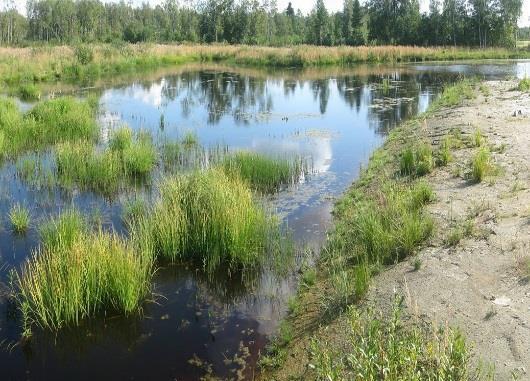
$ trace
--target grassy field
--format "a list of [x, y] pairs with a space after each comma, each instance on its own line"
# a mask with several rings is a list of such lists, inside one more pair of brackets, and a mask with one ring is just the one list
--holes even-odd
[[[188, 62], [223, 62], [249, 66], [272, 67], [304, 67], [334, 65], [349, 65], [361, 63], [412, 62], [441, 60], [530, 58], [530, 52], [526, 50], [449, 48], [443, 47], [430, 48], [403, 46], [349, 47], [329, 47], [301, 46], [282, 48], [248, 46], [242, 45], [151, 45], [147, 44], [129, 45], [111, 45], [99, 44], [74, 48], [69, 46], [25, 48], [0, 48], [0, 80], [20, 95], [27, 98], [39, 98], [39, 90], [31, 85], [40, 82], [93, 80], [102, 77], [148, 70], [164, 66], [173, 66]], [[91, 54], [80, 54], [86, 50], [90, 50]]]
[[[389, 379], [430, 379], [459, 380], [466, 379], [470, 365], [465, 342], [458, 332], [446, 327], [442, 332], [438, 327], [419, 324], [403, 324], [400, 317], [400, 307], [396, 306], [393, 313], [373, 311], [365, 313], [361, 303], [373, 278], [386, 267], [413, 255], [431, 236], [435, 224], [423, 208], [436, 197], [432, 189], [422, 178], [437, 165], [446, 165], [451, 159], [454, 137], [448, 135], [438, 147], [434, 147], [419, 134], [422, 119], [440, 108], [458, 104], [474, 96], [479, 87], [477, 83], [464, 81], [446, 89], [440, 99], [423, 115], [393, 130], [382, 148], [375, 151], [360, 177], [345, 195], [336, 203], [334, 211], [334, 229], [330, 232], [316, 270], [309, 268], [301, 275], [301, 287], [297, 296], [289, 303], [290, 315], [282, 322], [278, 335], [260, 361], [264, 372], [262, 379], [297, 379], [292, 369], [298, 367], [289, 363], [290, 353], [297, 353], [297, 361], [301, 361], [300, 352], [309, 365], [304, 373], [305, 379], [332, 380], [354, 379], [354, 375], [362, 374], [365, 379], [379, 379], [380, 368], [387, 368]], [[419, 261], [414, 267], [422, 267]]]

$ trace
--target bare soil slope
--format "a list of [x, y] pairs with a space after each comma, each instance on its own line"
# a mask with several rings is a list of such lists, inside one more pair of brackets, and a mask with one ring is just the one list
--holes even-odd
[[[483, 94], [463, 106], [439, 112], [433, 118], [427, 119], [423, 127], [435, 144], [442, 132], [455, 128], [471, 136], [480, 130], [492, 152], [493, 161], [498, 168], [498, 174], [479, 184], [471, 184], [464, 176], [476, 147], [453, 151], [454, 161], [447, 167], [436, 169], [427, 179], [436, 192], [437, 200], [428, 208], [436, 221], [437, 230], [434, 241], [418, 254], [422, 264], [419, 271], [412, 271], [412, 261], [401, 263], [377, 277], [367, 299], [376, 305], [389, 300], [394, 291], [410, 295], [408, 311], [430, 321], [446, 322], [461, 329], [471, 344], [473, 360], [476, 366], [481, 361], [494, 365], [497, 379], [508, 380], [517, 375], [519, 379], [530, 380], [530, 219], [530, 95], [511, 90], [517, 85], [513, 82], [487, 82], [490, 92], [487, 96]], [[472, 233], [454, 246], [447, 243], [457, 227], [467, 224], [472, 227]]]

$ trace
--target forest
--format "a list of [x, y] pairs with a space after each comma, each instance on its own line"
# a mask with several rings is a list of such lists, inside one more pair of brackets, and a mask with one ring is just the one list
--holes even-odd
[[147, 2], [137, 8], [124, 1], [117, 3], [95, 0], [28, 0], [25, 17], [15, 8], [14, 1], [10, 0], [0, 13], [0, 45], [22, 46], [39, 43], [69, 44], [99, 42], [219, 43], [279, 46], [306, 44], [329, 46], [346, 45], [354, 46], [365, 45], [469, 46], [476, 47], [513, 47], [517, 46], [518, 32], [517, 21], [521, 14], [522, 0], [430, 0], [429, 12], [421, 13], [419, 0], [368, 0], [361, 4], [359, 0], [344, 0], [343, 10], [336, 12], [328, 11], [323, 0], [316, 0], [312, 11], [306, 15], [289, 4], [286, 9], [279, 9], [275, 0], [165, 0], [161, 5], [151, 6]]

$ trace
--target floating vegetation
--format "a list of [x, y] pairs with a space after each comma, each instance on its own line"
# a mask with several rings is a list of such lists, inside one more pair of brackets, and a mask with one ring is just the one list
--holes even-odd
[[248, 182], [251, 187], [259, 192], [268, 193], [278, 192], [282, 186], [289, 185], [298, 182], [307, 170], [301, 159], [273, 158], [258, 153], [245, 151], [241, 151], [226, 157], [222, 162], [222, 166], [228, 175], [232, 176], [236, 176]]
[[132, 224], [132, 237], [140, 247], [147, 245], [152, 252], [154, 257], [173, 262], [191, 261], [201, 264], [210, 273], [223, 264], [232, 270], [255, 266], [263, 261], [265, 253], [277, 243], [273, 236], [278, 230], [278, 223], [256, 202], [250, 189], [244, 181], [236, 177], [229, 177], [220, 169], [209, 169], [202, 171], [196, 171], [186, 175], [169, 178], [161, 184], [160, 197], [151, 210]]
[[24, 335], [29, 336], [33, 327], [56, 330], [66, 326], [77, 325], [84, 319], [100, 314], [112, 312], [130, 314], [138, 310], [149, 289], [152, 272], [152, 262], [150, 257], [133, 251], [130, 245], [113, 233], [107, 233], [102, 231], [90, 232], [78, 211], [69, 210], [51, 221], [43, 228], [43, 244], [24, 264], [21, 271], [15, 275], [16, 298], [23, 316]]

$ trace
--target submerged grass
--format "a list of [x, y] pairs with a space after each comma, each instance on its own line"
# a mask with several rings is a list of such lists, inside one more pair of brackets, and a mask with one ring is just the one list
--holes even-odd
[[252, 152], [241, 151], [227, 157], [222, 161], [222, 167], [229, 176], [237, 176], [248, 182], [252, 188], [260, 192], [267, 193], [272, 193], [280, 190], [280, 187], [298, 182], [304, 170], [301, 160], [295, 159], [272, 158], [258, 153]]
[[250, 188], [240, 178], [230, 178], [220, 169], [210, 169], [168, 179], [160, 186], [160, 198], [149, 212], [132, 224], [132, 236], [140, 246], [148, 244], [153, 253], [153, 257], [173, 262], [190, 261], [201, 264], [209, 273], [224, 264], [233, 270], [251, 267], [263, 261], [265, 254], [273, 242], [272, 235], [276, 230], [277, 224], [255, 200]]
[[79, 325], [82, 320], [100, 314], [116, 312], [130, 314], [138, 310], [143, 299], [149, 290], [152, 270], [152, 262], [150, 257], [134, 251], [129, 244], [114, 234], [101, 231], [90, 232], [79, 212], [71, 210], [64, 213], [47, 224], [42, 230], [43, 244], [24, 264], [21, 271], [15, 275], [16, 298], [22, 312], [25, 335], [31, 335], [31, 327], [56, 330], [66, 326]]

